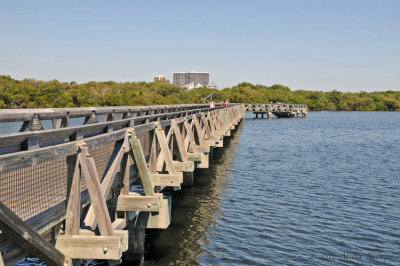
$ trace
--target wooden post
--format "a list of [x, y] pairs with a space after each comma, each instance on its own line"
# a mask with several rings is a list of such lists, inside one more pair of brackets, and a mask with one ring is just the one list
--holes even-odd
[[51, 244], [28, 225], [4, 205], [0, 202], [0, 228], [3, 233], [10, 239], [16, 242], [20, 246], [27, 252], [41, 259], [41, 260], [49, 265], [56, 265], [54, 266], [64, 265], [65, 261], [65, 256]]
[[195, 185], [194, 184], [194, 172], [183, 172], [183, 186], [187, 186], [187, 187]]
[[129, 234], [129, 238], [128, 249], [125, 253], [124, 256], [124, 262], [128, 264], [132, 264], [137, 265], [135, 264], [143, 263], [144, 259], [145, 243], [145, 229], [143, 228], [135, 228], [135, 223], [131, 222], [128, 227]]

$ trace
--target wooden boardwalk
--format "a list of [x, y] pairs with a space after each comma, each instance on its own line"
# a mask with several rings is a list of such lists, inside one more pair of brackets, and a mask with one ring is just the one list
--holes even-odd
[[[230, 136], [246, 111], [245, 104], [235, 104], [210, 109], [208, 105], [192, 105], [129, 107], [103, 107], [43, 109], [0, 110], [0, 122], [20, 122], [20, 131], [0, 136], [0, 231], [0, 263], [11, 264], [30, 254], [50, 265], [77, 265], [81, 259], [106, 259], [113, 265], [118, 264], [123, 256], [126, 261], [141, 261], [144, 253], [144, 233], [146, 228], [166, 229], [171, 222], [171, 199], [162, 193], [165, 187], [180, 189], [182, 185], [192, 185], [195, 168], [208, 168], [213, 149], [223, 147], [225, 137]], [[130, 189], [133, 185], [140, 189], [133, 193]]]
[[307, 106], [304, 104], [261, 104], [254, 103], [250, 104], [246, 104], [246, 111], [251, 111], [255, 114], [257, 119], [258, 118], [260, 114], [261, 118], [264, 118], [264, 115], [268, 118], [273, 114], [278, 117], [297, 117], [301, 116], [302, 117], [306, 117], [308, 112]]

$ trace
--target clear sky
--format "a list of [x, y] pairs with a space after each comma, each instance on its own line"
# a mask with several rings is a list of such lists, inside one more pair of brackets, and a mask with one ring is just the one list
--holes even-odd
[[400, 89], [400, 0], [206, 0], [196, 1], [182, 0], [100, 1], [0, 0], [0, 74], [11, 75], [15, 79], [32, 78], [44, 80], [57, 79], [61, 81], [75, 81], [79, 82], [112, 80], [119, 81], [151, 81], [155, 75], [161, 74], [171, 78], [173, 72], [190, 71], [210, 72], [210, 80], [215, 81], [220, 87], [231, 86], [243, 81], [267, 85], [278, 83], [286, 85], [293, 89], [359, 91]]

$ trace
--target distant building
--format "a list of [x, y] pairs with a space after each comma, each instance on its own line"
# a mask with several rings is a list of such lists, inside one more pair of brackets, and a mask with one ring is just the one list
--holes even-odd
[[180, 86], [185, 87], [198, 87], [207, 86], [209, 83], [209, 73], [207, 72], [196, 72], [193, 71], [189, 72], [177, 72], [173, 73], [173, 83]]
[[163, 75], [159, 75], [154, 77], [154, 82], [157, 82], [170, 83], [170, 80], [164, 76]]

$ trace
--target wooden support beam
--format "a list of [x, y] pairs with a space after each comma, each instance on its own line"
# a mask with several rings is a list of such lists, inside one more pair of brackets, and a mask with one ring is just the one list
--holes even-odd
[[135, 228], [161, 229], [165, 229], [169, 226], [171, 219], [171, 196], [167, 196], [162, 199], [162, 206], [158, 212], [139, 212], [137, 216], [136, 217], [135, 224]]
[[201, 153], [187, 153], [187, 160], [190, 161], [195, 161], [200, 162], [201, 160]]
[[216, 140], [215, 148], [216, 147], [220, 147], [218, 148], [223, 147], [223, 137], [218, 137], [220, 138]]
[[33, 255], [37, 257], [47, 264], [56, 266], [63, 265], [65, 261], [65, 256], [51, 244], [34, 230], [29, 226], [9, 209], [4, 205], [0, 202], [0, 228], [2, 232], [10, 239], [14, 241], [28, 253]]
[[129, 234], [128, 230], [114, 230], [114, 236], [120, 236], [121, 238], [121, 244], [122, 252], [124, 252], [128, 250], [129, 238]]
[[185, 145], [186, 150], [195, 152], [197, 151], [195, 148], [197, 144], [196, 144], [191, 127], [191, 126], [185, 118], [184, 125], [183, 123], [185, 130], [186, 134], [186, 138]]
[[193, 172], [194, 170], [194, 162], [190, 161], [185, 162], [173, 161], [174, 167], [177, 171], [182, 172]]
[[[109, 196], [110, 191], [111, 193], [111, 188], [115, 177], [120, 165], [121, 165], [121, 161], [125, 153], [129, 151], [128, 140], [127, 136], [126, 136], [122, 145], [118, 153], [114, 159], [108, 171], [104, 177], [101, 183], [101, 190], [106, 200]], [[85, 225], [90, 227], [95, 230], [97, 224], [96, 217], [92, 204], [89, 208], [89, 209], [85, 218], [84, 223]], [[123, 168], [121, 167], [121, 169], [125, 169]]]
[[207, 153], [201, 153], [201, 164], [200, 162], [197, 166], [198, 168], [202, 168], [204, 169], [209, 167], [209, 152]]
[[175, 174], [150, 174], [150, 177], [153, 185], [157, 186], [161, 186], [166, 187], [166, 186], [173, 187], [180, 187], [180, 186], [183, 181], [183, 177], [182, 173], [179, 173]]
[[81, 199], [80, 172], [79, 161], [75, 159], [75, 165], [72, 179], [72, 183], [69, 190], [68, 204], [67, 206], [65, 224], [65, 233], [68, 235], [75, 235], [79, 234], [80, 224], [80, 219]]
[[[128, 237], [129, 233], [128, 230], [121, 230], [126, 227], [126, 223], [125, 219], [118, 219], [113, 222], [114, 233], [114, 236], [119, 236], [121, 237], [122, 247], [122, 252], [125, 252], [128, 248]], [[79, 235], [90, 236], [96, 236], [95, 232], [87, 229], [80, 229], [79, 231]], [[119, 220], [123, 220], [123, 222], [121, 221]]]
[[171, 129], [174, 131], [174, 135], [178, 149], [180, 156], [182, 161], [186, 161], [188, 160], [188, 156], [186, 148], [185, 150], [184, 140], [179, 127], [176, 122], [176, 120], [173, 120], [171, 123]]
[[129, 193], [129, 195], [121, 195], [116, 198], [111, 200], [109, 204], [110, 208], [115, 208], [116, 211], [153, 211], [158, 212], [162, 204], [162, 194], [156, 193], [152, 196], [142, 196], [136, 193]]
[[112, 226], [114, 230], [114, 232], [117, 230], [121, 230], [125, 228], [127, 226], [127, 222], [126, 218], [118, 218], [113, 221]]
[[[122, 177], [122, 187], [120, 193], [124, 195], [125, 195], [129, 194], [130, 180], [130, 172], [129, 155], [128, 153], [124, 153], [122, 159], [121, 168], [120, 173]], [[125, 151], [129, 151], [128, 147]], [[124, 147], [123, 147], [124, 149], [126, 148]]]
[[88, 157], [88, 150], [86, 147], [82, 147], [79, 155], [78, 156], [81, 167], [82, 172], [85, 178], [86, 184], [88, 188], [89, 193], [92, 204], [101, 235], [104, 236], [113, 236], [113, 231], [105, 199], [101, 189], [100, 182], [97, 173], [93, 158]]
[[100, 236], [78, 235], [62, 235], [58, 237], [56, 243], [56, 248], [59, 250], [69, 258], [74, 259], [79, 259], [81, 258], [88, 259], [120, 260], [122, 254], [122, 241], [121, 236]]
[[86, 117], [85, 118], [83, 125], [84, 123], [85, 125], [88, 124], [98, 123], [98, 120], [95, 112], [94, 110], [91, 114]]
[[194, 149], [195, 149], [195, 152], [200, 153], [209, 153], [210, 149], [210, 146], [208, 145], [196, 145]]
[[225, 130], [223, 134], [225, 135], [223, 136], [231, 136], [231, 132], [229, 128], [228, 130]]
[[216, 140], [214, 139], [210, 139], [208, 140], [207, 138], [206, 143], [209, 145], [207, 146], [214, 147], [215, 147], [216, 143]]
[[198, 138], [199, 144], [200, 145], [204, 145], [206, 144], [204, 139], [204, 135], [201, 127], [198, 120], [196, 115], [193, 115], [192, 121], [193, 121], [195, 128], [196, 133]]
[[30, 121], [24, 121], [22, 126], [20, 130], [19, 130], [20, 132], [29, 131], [33, 131], [42, 130], [44, 129], [41, 123], [40, 118], [38, 113], [34, 113]]
[[156, 173], [157, 171], [157, 138], [155, 134], [153, 134], [153, 138], [151, 146], [149, 162], [149, 172], [152, 173]]
[[40, 148], [40, 144], [38, 136], [36, 136], [32, 135], [34, 136], [29, 136], [22, 144], [22, 150], [33, 150], [38, 149]]
[[136, 166], [138, 170], [146, 196], [153, 196], [155, 195], [147, 167], [146, 162], [141, 145], [139, 139], [137, 139], [136, 135], [133, 133], [130, 137], [131, 152], [132, 158], [135, 162]]
[[166, 170], [167, 170], [169, 174], [177, 174], [177, 172], [174, 166], [169, 148], [167, 142], [164, 131], [160, 125], [157, 125], [155, 131], [155, 133], [157, 137], [157, 139], [160, 145], [161, 151], [160, 151], [163, 157], [163, 159], [166, 165]]

